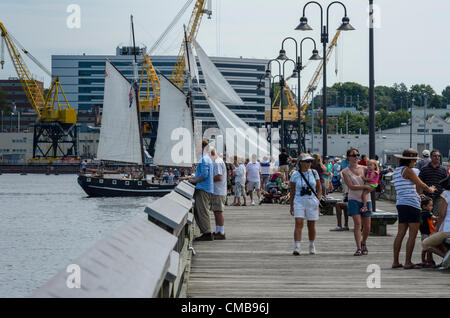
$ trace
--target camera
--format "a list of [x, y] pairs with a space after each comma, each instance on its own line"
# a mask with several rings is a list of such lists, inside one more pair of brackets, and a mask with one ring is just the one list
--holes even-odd
[[301, 190], [300, 195], [303, 196], [308, 195], [309, 197], [312, 193], [310, 189], [308, 188], [303, 187]]

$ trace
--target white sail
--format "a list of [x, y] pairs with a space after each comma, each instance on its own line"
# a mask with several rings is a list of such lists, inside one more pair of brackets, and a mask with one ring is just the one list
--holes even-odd
[[131, 163], [142, 165], [142, 154], [140, 130], [137, 111], [135, 90], [130, 82], [106, 59], [105, 76], [104, 98], [99, 143], [97, 153], [97, 159], [102, 160], [115, 161]]
[[224, 103], [228, 104], [239, 105], [243, 105], [244, 103], [221, 73], [207, 55], [197, 42], [194, 39], [193, 43], [194, 43], [196, 53], [200, 63], [201, 68], [205, 81], [207, 91], [209, 96]]
[[[270, 145], [267, 141], [264, 135], [260, 135], [254, 128], [248, 125], [222, 103], [209, 95], [209, 93], [202, 88], [202, 91], [208, 102], [220, 129], [226, 148], [227, 158], [232, 158], [233, 155], [240, 157], [250, 158], [255, 153], [259, 159], [269, 155], [270, 151]], [[275, 146], [272, 154], [277, 155], [279, 151]]]
[[176, 86], [161, 74], [160, 81], [160, 102], [159, 121], [153, 161], [154, 165], [166, 166], [187, 167], [191, 167], [195, 160], [193, 125], [191, 111], [186, 102], [186, 97], [183, 92], [176, 87]]

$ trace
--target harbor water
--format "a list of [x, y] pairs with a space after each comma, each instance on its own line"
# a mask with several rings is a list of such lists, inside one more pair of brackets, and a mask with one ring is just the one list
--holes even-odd
[[88, 198], [78, 184], [76, 175], [34, 175], [2, 174], [0, 180], [0, 297], [28, 297], [38, 288], [44, 284], [60, 270], [64, 269], [98, 241], [139, 214], [143, 213], [145, 206], [153, 199], [149, 197], [131, 198]]

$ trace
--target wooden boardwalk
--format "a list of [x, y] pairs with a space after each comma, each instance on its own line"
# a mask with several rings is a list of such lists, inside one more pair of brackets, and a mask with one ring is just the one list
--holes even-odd
[[[256, 297], [293, 297], [297, 298], [318, 297], [450, 297], [450, 271], [441, 271], [429, 269], [406, 270], [402, 269], [391, 269], [393, 241], [397, 231], [397, 223], [388, 227], [388, 236], [381, 237], [370, 236], [367, 243], [370, 255], [358, 257], [352, 256], [356, 249], [353, 237], [353, 221], [349, 220], [350, 232], [331, 232], [330, 229], [336, 226], [336, 216], [322, 216], [317, 224], [316, 255], [308, 255], [308, 241], [306, 225], [303, 232], [302, 255], [293, 257], [293, 231], [294, 221], [290, 214], [288, 205], [264, 204], [259, 206], [235, 207], [225, 207], [225, 228], [227, 240], [208, 242], [195, 242], [194, 247], [197, 253], [192, 260], [187, 293], [187, 297]], [[370, 264], [377, 264], [381, 269], [381, 288], [367, 288], [367, 279], [373, 273], [366, 270]], [[395, 212], [395, 204], [385, 201], [377, 201], [377, 209]], [[418, 236], [412, 262], [420, 263], [421, 242]], [[404, 262], [406, 237], [403, 243], [400, 261]], [[215, 221], [211, 215], [212, 226]], [[337, 199], [340, 195], [331, 195]]]

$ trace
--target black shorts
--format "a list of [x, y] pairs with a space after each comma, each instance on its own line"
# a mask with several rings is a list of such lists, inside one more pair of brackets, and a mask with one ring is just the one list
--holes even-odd
[[420, 223], [420, 218], [421, 210], [407, 205], [397, 205], [398, 217], [398, 222], [401, 223]]

